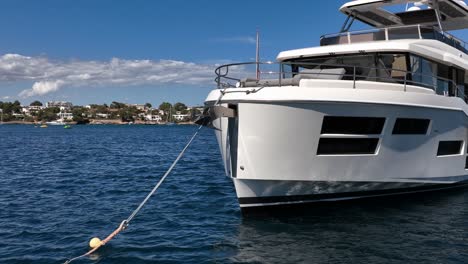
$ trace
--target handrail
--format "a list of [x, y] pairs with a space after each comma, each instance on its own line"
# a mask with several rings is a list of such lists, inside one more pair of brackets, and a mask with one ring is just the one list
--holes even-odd
[[[229, 67], [245, 66], [252, 65], [279, 65], [280, 71], [268, 71], [266, 72], [260, 71], [260, 74], [278, 75], [278, 82], [280, 87], [285, 74], [289, 74], [293, 75], [300, 74], [314, 74], [314, 73], [292, 72], [294, 71], [288, 72], [283, 71], [283, 65], [312, 66], [324, 66], [330, 68], [353, 68], [353, 72], [341, 74], [333, 73], [321, 72], [320, 75], [332, 75], [346, 77], [351, 77], [353, 82], [353, 88], [356, 88], [356, 81], [360, 79], [360, 78], [380, 80], [387, 80], [397, 82], [403, 82], [403, 87], [406, 92], [406, 85], [414, 85], [431, 89], [437, 92], [438, 88], [438, 82], [441, 81], [448, 84], [447, 89], [455, 88], [455, 96], [464, 95], [464, 100], [468, 98], [464, 93], [464, 91], [452, 80], [435, 75], [431, 75], [411, 72], [412, 71], [380, 67], [372, 67], [343, 64], [317, 63], [307, 62], [245, 62], [241, 63], [233, 63], [219, 66], [215, 70], [216, 76], [215, 81], [219, 89], [230, 87], [239, 87], [228, 82], [223, 82], [223, 80], [241, 82], [241, 79], [228, 76], [229, 71]], [[357, 69], [375, 70], [401, 72], [403, 79], [381, 76], [370, 76], [358, 74]], [[426, 77], [432, 80], [432, 85], [426, 83], [413, 80], [408, 80], [408, 76], [413, 76]]]
[[[441, 41], [458, 49], [466, 53], [467, 53], [468, 43], [462, 40], [447, 32], [439, 30], [435, 27], [431, 26], [426, 26], [417, 24], [415, 25], [393, 26], [392, 27], [376, 28], [361, 30], [352, 31], [336, 33], [326, 34], [320, 37], [321, 42], [325, 39], [340, 37], [346, 37], [348, 44], [353, 43], [352, 36], [365, 34], [368, 33], [373, 33], [384, 32], [384, 38], [379, 40], [385, 40], [387, 41], [392, 39], [389, 35], [389, 31], [400, 29], [417, 29], [417, 37], [414, 39], [433, 39]], [[421, 29], [427, 29], [431, 30], [435, 33], [439, 34], [445, 38], [448, 40], [444, 42], [444, 39], [440, 39], [434, 34], [433, 38], [427, 37], [422, 33]], [[457, 43], [447, 43], [447, 41], [456, 41], [460, 47], [455, 44]], [[411, 39], [410, 37], [407, 38]]]

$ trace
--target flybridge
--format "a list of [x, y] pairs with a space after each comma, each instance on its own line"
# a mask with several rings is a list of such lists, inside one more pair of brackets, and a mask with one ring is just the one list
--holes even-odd
[[348, 44], [364, 42], [369, 42], [385, 40], [412, 39], [432, 39], [440, 41], [457, 49], [467, 54], [468, 54], [468, 44], [465, 42], [446, 32], [442, 32], [435, 27], [416, 25], [411, 25], [407, 26], [402, 26], [368, 29], [369, 30], [352, 31], [323, 35], [320, 40], [320, 45], [324, 46], [342, 44]]
[[[340, 33], [325, 35], [321, 37], [320, 44], [322, 46], [386, 40], [409, 39], [432, 39], [440, 41], [466, 53], [467, 53], [468, 44], [445, 31], [468, 28], [468, 8], [465, 2], [460, 0], [432, 0], [414, 1], [392, 0], [358, 0], [347, 3], [340, 8], [340, 11], [349, 16], [344, 23]], [[371, 29], [358, 31], [349, 31], [355, 19], [375, 27]], [[396, 10], [406, 4], [406, 11], [402, 12], [391, 12], [391, 10]]]
[[[434, 26], [438, 27], [441, 31], [448, 30], [454, 30], [463, 29], [468, 27], [468, 7], [464, 1], [456, 0], [428, 0], [418, 1], [396, 0], [359, 0], [345, 3], [339, 10], [349, 16], [352, 20], [356, 19], [377, 28], [388, 27], [406, 26], [411, 25]], [[404, 12], [391, 12], [392, 6], [408, 4], [409, 3], [415, 5]], [[345, 26], [341, 31], [346, 31]]]

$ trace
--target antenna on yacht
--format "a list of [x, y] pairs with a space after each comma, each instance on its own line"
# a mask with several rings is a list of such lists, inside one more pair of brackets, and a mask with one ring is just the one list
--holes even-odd
[[258, 80], [260, 79], [260, 75], [259, 60], [259, 50], [260, 46], [259, 31], [257, 28], [256, 35], [256, 79]]

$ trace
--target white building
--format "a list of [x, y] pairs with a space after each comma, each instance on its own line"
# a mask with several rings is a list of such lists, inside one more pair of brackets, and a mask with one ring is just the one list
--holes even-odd
[[162, 121], [162, 117], [160, 115], [156, 115], [148, 114], [145, 116], [145, 120], [148, 121], [153, 121], [160, 122]]
[[173, 119], [177, 121], [181, 121], [188, 120], [190, 117], [190, 115], [186, 114], [174, 114], [176, 115], [172, 115]]
[[111, 117], [110, 116], [110, 114], [104, 113], [96, 113], [96, 117], [108, 119], [107, 118]]
[[71, 120], [73, 119], [73, 115], [72, 113], [60, 112], [58, 114], [57, 112], [57, 117], [58, 115], [59, 119], [67, 120]]
[[74, 106], [73, 105], [71, 102], [61, 101], [50, 101], [46, 103], [46, 107], [48, 108], [53, 107], [59, 107], [62, 111], [62, 108], [66, 110], [70, 109]]
[[43, 109], [46, 107], [40, 106], [20, 106], [22, 107], [21, 111], [24, 115], [28, 116], [35, 112], [39, 112], [38, 111]]

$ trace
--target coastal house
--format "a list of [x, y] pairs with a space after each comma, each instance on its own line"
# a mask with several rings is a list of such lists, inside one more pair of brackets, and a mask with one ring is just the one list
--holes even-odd
[[61, 111], [68, 110], [70, 110], [73, 106], [74, 105], [70, 102], [62, 101], [50, 101], [46, 103], [46, 107], [49, 108], [53, 107], [57, 107], [61, 109]]
[[181, 114], [179, 110], [176, 114], [172, 115], [173, 119], [177, 121], [186, 121], [190, 119], [190, 115], [188, 114]]
[[59, 119], [68, 120], [72, 120], [73, 118], [73, 114], [71, 113], [64, 112], [61, 112], [57, 113], [57, 115]]
[[27, 116], [31, 115], [31, 114], [30, 110], [28, 106], [22, 106], [21, 111], [24, 115], [29, 115]]
[[97, 113], [94, 115], [98, 118], [108, 119], [110, 116], [110, 114], [106, 113]]
[[21, 112], [26, 116], [30, 116], [34, 113], [39, 111], [45, 108], [46, 107], [40, 106], [21, 106]]
[[148, 114], [145, 116], [145, 120], [148, 121], [153, 121], [160, 122], [162, 121], [162, 117], [159, 115]]

